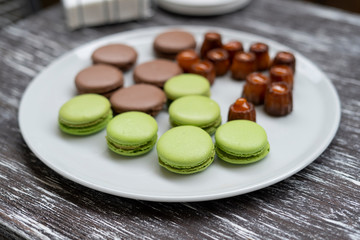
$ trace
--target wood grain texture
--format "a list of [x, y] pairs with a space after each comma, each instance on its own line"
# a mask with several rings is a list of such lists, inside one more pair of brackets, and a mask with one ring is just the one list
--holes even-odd
[[[89, 28], [71, 32], [65, 28], [61, 6], [56, 6], [1, 30], [0, 35], [0, 186], [0, 238], [9, 239], [219, 239], [360, 239], [360, 67], [360, 16], [296, 1], [274, 0], [257, 0], [243, 10], [223, 16], [200, 18], [174, 15], [158, 9], [155, 16], [148, 21], [134, 22], [109, 26]], [[321, 68], [333, 82], [340, 96], [342, 108], [341, 124], [335, 138], [325, 152], [302, 171], [279, 183], [255, 192], [221, 200], [192, 203], [161, 203], [140, 201], [117, 197], [86, 188], [62, 177], [44, 165], [29, 149], [23, 140], [17, 122], [18, 107], [23, 92], [32, 79], [52, 61], [66, 52], [89, 41], [110, 34], [138, 28], [175, 24], [195, 24], [231, 28], [264, 36], [287, 45], [303, 54]]]

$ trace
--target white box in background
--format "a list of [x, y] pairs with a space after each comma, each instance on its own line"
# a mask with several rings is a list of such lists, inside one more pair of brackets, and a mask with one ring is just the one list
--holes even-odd
[[83, 27], [87, 26], [91, 26], [102, 25], [110, 23], [124, 22], [134, 20], [147, 18], [151, 17], [153, 13], [152, 9], [151, 0], [61, 0], [64, 8], [67, 24], [70, 29], [74, 29]]

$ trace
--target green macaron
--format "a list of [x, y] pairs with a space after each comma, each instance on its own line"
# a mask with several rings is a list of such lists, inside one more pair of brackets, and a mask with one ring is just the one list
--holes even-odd
[[109, 123], [107, 127], [107, 136], [106, 136], [108, 147], [110, 150], [118, 154], [126, 156], [136, 156], [144, 154], [148, 152], [152, 149], [155, 144], [157, 140], [157, 136], [158, 126], [156, 120], [151, 116], [142, 112], [138, 112], [133, 111], [120, 114], [113, 118]]
[[234, 120], [224, 124], [218, 128], [215, 134], [215, 147], [217, 156], [221, 159], [227, 162], [235, 164], [246, 164], [255, 162], [260, 160], [264, 158], [270, 151], [270, 147], [265, 130], [258, 124], [252, 121], [246, 120]]
[[221, 122], [220, 108], [218, 104], [213, 100], [207, 97], [198, 95], [191, 95], [189, 96], [185, 96], [175, 100], [176, 101], [172, 102], [169, 108], [169, 116], [171, 125], [173, 126], [190, 125], [200, 127], [211, 135], [215, 132], [218, 126], [220, 126]]
[[58, 123], [61, 130], [66, 133], [74, 135], [87, 135], [95, 133], [103, 129], [112, 118], [112, 112], [110, 103], [106, 97], [100, 95], [94, 94], [84, 94], [75, 97], [63, 104], [59, 111], [58, 118]]
[[184, 73], [186, 74], [181, 74], [171, 78], [165, 83], [164, 88], [166, 95], [169, 100], [174, 100], [184, 96], [191, 95], [201, 95], [209, 97], [210, 95], [210, 84], [208, 80], [204, 77], [200, 75], [188, 73]]
[[190, 174], [199, 172], [204, 170], [213, 162], [215, 153], [214, 146], [210, 135], [200, 128], [192, 126], [181, 126], [170, 129], [160, 137], [156, 147], [158, 155], [159, 163], [162, 166], [172, 172], [182, 174]]

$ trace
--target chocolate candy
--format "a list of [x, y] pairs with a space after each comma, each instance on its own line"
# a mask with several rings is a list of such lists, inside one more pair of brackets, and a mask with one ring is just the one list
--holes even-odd
[[296, 65], [296, 61], [295, 57], [292, 53], [284, 51], [280, 52], [278, 52], [275, 57], [272, 64], [273, 66], [278, 65], [286, 65], [290, 67], [292, 69], [294, 74], [295, 74]]
[[268, 69], [271, 63], [269, 53], [269, 48], [267, 44], [259, 42], [255, 43], [250, 46], [250, 52], [254, 53], [256, 57], [256, 65], [257, 71], [263, 71]]
[[256, 58], [255, 54], [250, 52], [248, 53], [243, 52], [239, 52], [235, 54], [231, 68], [232, 78], [237, 80], [241, 80], [245, 79], [247, 75], [251, 73], [256, 71]]
[[265, 113], [266, 111], [269, 115], [278, 116], [283, 116], [288, 114], [292, 112], [293, 106], [292, 92], [290, 88], [286, 82], [273, 82], [266, 91], [264, 105]]
[[189, 49], [187, 50], [182, 51], [176, 56], [176, 60], [178, 64], [182, 69], [185, 73], [189, 72], [192, 64], [196, 63], [197, 62], [201, 60], [195, 50], [191, 49]]
[[293, 81], [294, 83], [293, 73], [292, 69], [288, 66], [284, 65], [274, 65], [276, 66], [272, 66], [270, 70], [270, 82], [279, 82], [283, 81], [287, 83], [292, 91], [293, 87]]
[[255, 105], [259, 105], [264, 103], [265, 94], [267, 89], [268, 85], [270, 82], [269, 78], [265, 75], [257, 72], [247, 75], [246, 82], [243, 88], [242, 97], [247, 99], [247, 100]]
[[214, 64], [216, 75], [217, 76], [221, 76], [227, 73], [228, 70], [230, 65], [229, 56], [228, 52], [224, 49], [220, 48], [215, 48], [217, 49], [213, 49], [207, 52], [207, 59]]
[[215, 32], [209, 32], [205, 34], [203, 43], [202, 44], [200, 51], [200, 55], [202, 59], [206, 58], [207, 52], [211, 50], [211, 49], [220, 48], [222, 47], [222, 39], [220, 34]]
[[238, 98], [235, 103], [232, 104], [229, 109], [228, 116], [228, 121], [244, 119], [242, 120], [248, 120], [256, 122], [256, 112], [254, 107], [252, 103], [248, 102], [247, 101], [245, 98]]
[[211, 85], [214, 83], [216, 75], [215, 68], [213, 64], [209, 61], [205, 60], [204, 61], [200, 61], [192, 65], [190, 69], [190, 73], [198, 74], [206, 78], [207, 78]]
[[230, 63], [232, 63], [234, 56], [237, 52], [242, 52], [244, 51], [243, 44], [241, 42], [234, 40], [231, 41], [223, 45], [222, 48], [226, 50], [228, 52], [229, 56]]

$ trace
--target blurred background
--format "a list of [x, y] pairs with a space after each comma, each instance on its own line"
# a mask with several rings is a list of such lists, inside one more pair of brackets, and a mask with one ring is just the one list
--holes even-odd
[[[17, 21], [32, 14], [33, 14], [42, 9], [58, 3], [61, 1], [59, 0], [0, 0], [0, 28]], [[360, 0], [340, 0], [342, 1], [336, 0], [290, 0], [293, 1], [298, 1], [311, 2], [341, 9], [351, 12], [360, 13]]]

